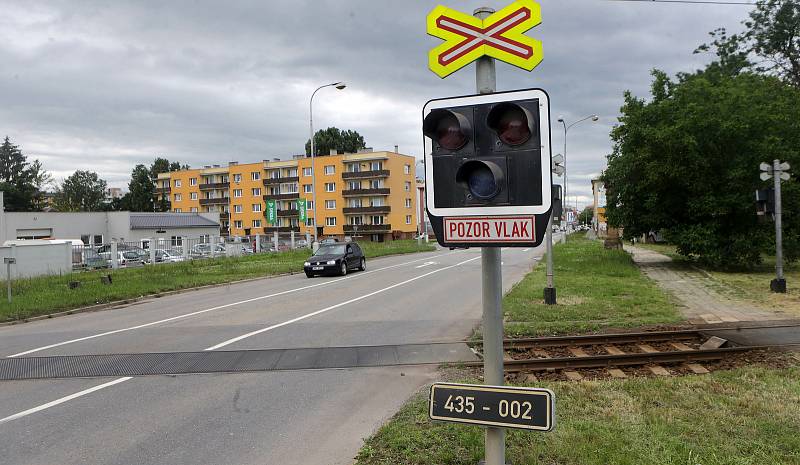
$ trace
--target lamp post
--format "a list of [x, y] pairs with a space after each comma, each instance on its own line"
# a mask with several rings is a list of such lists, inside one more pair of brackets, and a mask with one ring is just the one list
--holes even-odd
[[568, 207], [568, 176], [566, 171], [567, 163], [566, 161], [567, 157], [567, 134], [569, 129], [578, 124], [585, 121], [591, 119], [593, 123], [599, 120], [599, 116], [595, 114], [592, 114], [576, 121], [568, 125], [565, 121], [563, 116], [558, 117], [558, 122], [561, 122], [564, 128], [564, 166], [565, 170], [564, 175], [564, 193], [563, 198], [567, 201], [567, 205], [565, 205], [565, 213]]
[[314, 242], [318, 242], [317, 223], [317, 216], [318, 206], [316, 200], [316, 193], [315, 160], [314, 132], [313, 123], [313, 99], [316, 93], [320, 90], [327, 87], [336, 87], [336, 89], [341, 90], [345, 88], [346, 84], [343, 82], [335, 82], [318, 87], [312, 94], [309, 103], [310, 140], [310, 147], [312, 163], [311, 162], [312, 185], [313, 213]]

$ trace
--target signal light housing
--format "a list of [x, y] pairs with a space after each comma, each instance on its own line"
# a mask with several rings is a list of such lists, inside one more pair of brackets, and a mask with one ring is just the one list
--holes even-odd
[[[528, 240], [518, 245], [529, 246], [543, 239], [552, 202], [551, 193], [549, 100], [545, 92], [539, 89], [432, 100], [426, 104], [423, 114], [423, 133], [425, 137], [426, 207], [438, 240], [444, 246], [463, 247], [465, 242], [449, 243], [441, 233], [444, 218], [463, 217], [517, 215], [536, 216], [536, 241]], [[478, 241], [468, 244], [472, 246], [495, 246]]]

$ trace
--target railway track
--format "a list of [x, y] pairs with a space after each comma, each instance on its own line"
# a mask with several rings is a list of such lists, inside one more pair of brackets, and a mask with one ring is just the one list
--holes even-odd
[[[725, 339], [705, 335], [702, 330], [681, 330], [612, 334], [511, 339], [504, 340], [505, 357], [504, 368], [508, 375], [531, 373], [561, 371], [568, 379], [577, 380], [584, 378], [578, 370], [592, 370], [605, 369], [610, 377], [619, 378], [628, 377], [623, 369], [644, 369], [656, 375], [668, 375], [685, 372], [702, 374], [710, 372], [701, 362], [716, 362], [748, 351], [770, 348], [766, 346], [735, 346]], [[480, 366], [482, 362], [472, 362], [469, 366]]]

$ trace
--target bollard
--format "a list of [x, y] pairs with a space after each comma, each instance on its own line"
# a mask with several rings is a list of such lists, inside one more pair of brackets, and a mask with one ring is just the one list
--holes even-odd
[[277, 252], [278, 250], [279, 234], [276, 230], [273, 235], [273, 239], [275, 251]]
[[310, 237], [310, 233], [308, 232], [307, 231], [305, 235], [306, 239], [306, 246], [311, 249], [312, 245]]
[[112, 241], [110, 245], [111, 265], [112, 269], [118, 269], [119, 267], [118, 245], [116, 241]]
[[293, 229], [290, 234], [290, 247], [293, 251], [295, 247], [295, 233]]
[[182, 249], [182, 253], [184, 260], [188, 260], [189, 258], [189, 249], [188, 238], [182, 236], [181, 241]]
[[149, 241], [150, 263], [155, 265], [156, 261], [156, 253], [155, 240], [152, 238], [150, 238]]
[[255, 237], [255, 244], [256, 244], [254, 253], [260, 253], [261, 251], [261, 237], [258, 233]]

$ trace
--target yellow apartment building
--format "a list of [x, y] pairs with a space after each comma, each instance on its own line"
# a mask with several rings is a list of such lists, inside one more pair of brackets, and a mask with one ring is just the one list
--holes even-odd
[[[312, 159], [301, 155], [289, 160], [277, 160], [243, 164], [231, 162], [226, 166], [215, 165], [160, 174], [156, 182], [156, 201], [165, 198], [170, 204], [170, 212], [220, 212], [221, 234], [240, 237], [264, 234], [295, 232], [300, 237], [308, 233], [313, 236], [314, 217], [317, 216], [317, 233], [320, 238], [351, 236], [359, 240], [382, 241], [412, 237], [417, 230], [417, 191], [415, 187], [415, 157], [392, 152], [366, 149], [358, 153], [336, 154], [315, 157], [315, 174], [312, 178]], [[277, 216], [275, 224], [268, 224], [266, 215], [268, 199], [277, 202]], [[307, 221], [300, 223], [298, 203], [301, 198], [309, 203]], [[312, 203], [315, 189], [317, 204]]]

